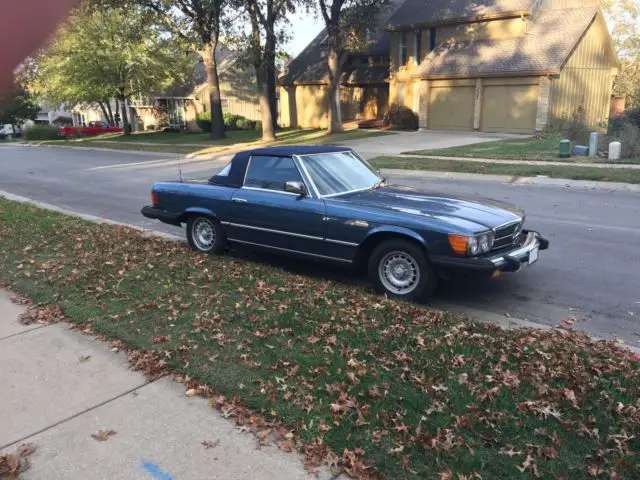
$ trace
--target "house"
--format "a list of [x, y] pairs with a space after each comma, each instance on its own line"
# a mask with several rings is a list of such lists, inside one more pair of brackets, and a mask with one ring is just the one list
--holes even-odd
[[[172, 129], [195, 132], [200, 131], [196, 120], [198, 114], [211, 111], [209, 92], [204, 66], [201, 61], [197, 64], [193, 83], [179, 85], [147, 97], [140, 97], [131, 101], [137, 116], [138, 129], [144, 130], [167, 127]], [[254, 70], [246, 62], [243, 53], [220, 47], [217, 53], [218, 69], [223, 113], [239, 115], [251, 120], [260, 120], [261, 116]]]
[[[407, 0], [394, 8], [388, 18], [382, 19], [385, 26], [377, 34], [388, 46], [389, 65], [387, 76], [376, 72], [376, 66], [363, 66], [357, 78], [384, 77], [375, 101], [381, 104], [388, 96], [388, 105], [397, 104], [410, 108], [418, 115], [420, 128], [471, 131], [529, 133], [545, 130], [574, 116], [592, 127], [598, 127], [608, 120], [613, 80], [617, 72], [618, 62], [598, 0]], [[283, 89], [297, 98], [288, 111], [297, 110], [296, 121], [303, 126], [311, 119], [323, 119], [326, 102], [326, 80], [311, 73], [327, 52], [317, 38], [291, 65], [289, 73], [283, 80]], [[350, 91], [353, 85], [348, 76], [343, 77], [341, 91]], [[360, 110], [359, 117], [370, 118], [373, 112]], [[354, 62], [362, 55], [357, 52], [352, 55]], [[351, 113], [345, 102], [342, 112]]]

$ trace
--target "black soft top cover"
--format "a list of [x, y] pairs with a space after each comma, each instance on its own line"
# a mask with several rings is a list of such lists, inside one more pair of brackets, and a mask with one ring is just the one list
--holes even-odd
[[352, 151], [347, 147], [307, 146], [285, 146], [283, 147], [274, 147], [249, 150], [237, 153], [232, 159], [229, 174], [225, 176], [214, 175], [209, 181], [211, 185], [231, 187], [232, 188], [238, 188], [242, 187], [248, 163], [251, 156], [276, 156], [289, 157], [293, 155], [304, 155], [324, 153], [331, 153]]

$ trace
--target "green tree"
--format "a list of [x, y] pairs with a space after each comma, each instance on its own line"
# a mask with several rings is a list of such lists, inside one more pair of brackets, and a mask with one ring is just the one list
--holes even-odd
[[17, 125], [22, 123], [27, 120], [35, 120], [39, 107], [32, 95], [28, 90], [20, 86], [16, 86], [9, 91], [3, 98], [2, 102], [0, 102], [0, 125], [5, 124]]
[[348, 57], [348, 52], [363, 49], [368, 42], [370, 32], [377, 28], [379, 15], [390, 6], [390, 0], [318, 0], [318, 7], [325, 24], [328, 37], [328, 50], [327, 61], [329, 81], [328, 91], [329, 101], [329, 133], [342, 132], [343, 128], [340, 107], [340, 79], [343, 67]]
[[621, 60], [621, 67], [615, 80], [613, 90], [613, 94], [623, 96], [627, 99], [625, 103], [626, 108], [640, 108], [640, 59], [629, 59], [631, 58]]
[[[173, 33], [190, 43], [193, 49], [198, 52], [204, 64], [210, 94], [211, 116], [211, 130], [210, 135], [212, 139], [220, 139], [225, 137], [224, 125], [216, 54], [219, 44], [221, 35], [237, 15], [235, 11], [230, 10], [230, 0], [130, 0], [160, 16]], [[115, 3], [125, 0], [100, 0]]]
[[99, 105], [106, 117], [113, 119], [109, 99], [114, 98], [119, 101], [126, 134], [130, 134], [130, 125], [125, 100], [140, 95], [147, 95], [164, 89], [174, 84], [187, 82], [193, 73], [195, 61], [186, 54], [186, 46], [171, 35], [157, 17], [140, 8], [90, 8], [85, 6], [74, 11], [65, 24], [61, 26], [51, 44], [36, 57], [26, 76], [35, 93], [48, 103], [71, 106], [91, 104]]

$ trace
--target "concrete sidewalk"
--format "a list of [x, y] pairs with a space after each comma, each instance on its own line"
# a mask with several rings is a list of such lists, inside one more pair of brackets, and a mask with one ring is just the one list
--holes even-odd
[[[149, 383], [142, 374], [130, 370], [126, 358], [120, 353], [114, 353], [104, 342], [71, 330], [67, 324], [23, 326], [17, 319], [24, 309], [12, 303], [8, 292], [0, 292], [0, 440], [0, 453], [12, 453], [20, 443], [29, 442], [36, 444], [36, 452], [29, 457], [31, 468], [19, 475], [21, 479], [73, 480], [100, 479], [196, 480], [203, 479], [332, 479], [329, 471], [322, 471], [317, 478], [305, 472], [300, 455], [284, 453], [275, 447], [257, 448], [254, 435], [239, 433], [232, 422], [224, 419], [201, 398], [184, 396], [184, 387], [167, 377]], [[106, 441], [98, 441], [90, 436], [98, 431], [111, 429], [117, 433]], [[204, 448], [202, 441], [217, 443], [214, 448]]]

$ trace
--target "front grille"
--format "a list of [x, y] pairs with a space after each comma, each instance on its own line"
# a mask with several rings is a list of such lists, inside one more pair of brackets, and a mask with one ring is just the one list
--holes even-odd
[[522, 231], [523, 222], [522, 219], [494, 228], [494, 239], [493, 250], [499, 250], [517, 244]]

